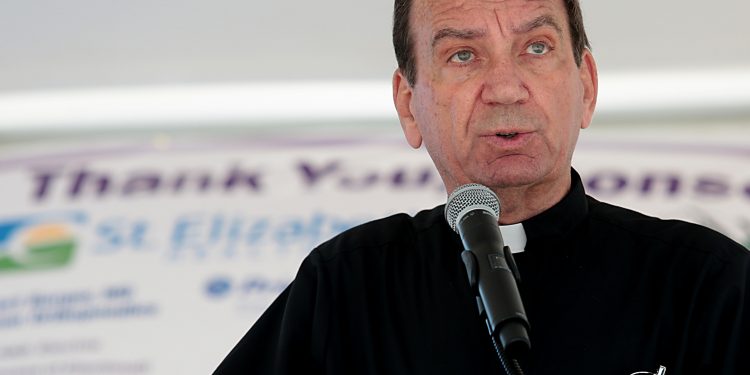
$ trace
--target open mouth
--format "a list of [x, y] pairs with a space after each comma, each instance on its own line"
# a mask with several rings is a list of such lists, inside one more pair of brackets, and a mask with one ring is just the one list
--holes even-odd
[[514, 132], [510, 133], [496, 133], [496, 136], [501, 137], [505, 139], [512, 139], [518, 135], [518, 133]]

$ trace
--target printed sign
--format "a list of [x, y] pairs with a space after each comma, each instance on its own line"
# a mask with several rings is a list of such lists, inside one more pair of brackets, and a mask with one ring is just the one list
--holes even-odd
[[[58, 142], [6, 146], [0, 150], [0, 206], [0, 283], [0, 374], [209, 374], [263, 311], [290, 282], [303, 258], [318, 244], [359, 223], [398, 212], [414, 213], [444, 203], [447, 194], [426, 152], [410, 150], [394, 125], [394, 131], [347, 137], [296, 136], [275, 134], [173, 139], [171, 143], [149, 143], [138, 139]], [[711, 226], [750, 247], [750, 172], [746, 167], [750, 154], [749, 136], [734, 133], [697, 144], [691, 139], [656, 142], [623, 131], [583, 134], [574, 164], [583, 177], [588, 192], [597, 198], [659, 216], [681, 218]]]

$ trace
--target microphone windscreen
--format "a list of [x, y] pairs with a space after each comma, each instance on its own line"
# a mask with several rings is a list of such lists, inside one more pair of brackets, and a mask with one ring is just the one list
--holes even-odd
[[445, 217], [452, 230], [457, 231], [456, 225], [465, 214], [473, 210], [479, 209], [486, 211], [495, 216], [496, 219], [499, 218], [501, 212], [499, 200], [496, 194], [490, 189], [484, 185], [473, 183], [460, 186], [449, 195], [445, 208]]

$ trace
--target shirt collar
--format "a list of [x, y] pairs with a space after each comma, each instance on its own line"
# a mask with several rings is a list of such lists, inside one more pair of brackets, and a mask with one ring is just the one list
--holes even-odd
[[518, 224], [504, 225], [499, 226], [504, 244], [510, 247], [512, 253], [524, 252], [527, 240], [524, 228], [522, 223], [516, 223]]
[[538, 239], [553, 237], [560, 237], [569, 232], [574, 228], [585, 218], [588, 213], [588, 203], [580, 176], [575, 170], [571, 168], [571, 187], [568, 193], [564, 196], [562, 200], [547, 210], [538, 215], [523, 221], [523, 227], [529, 242]]

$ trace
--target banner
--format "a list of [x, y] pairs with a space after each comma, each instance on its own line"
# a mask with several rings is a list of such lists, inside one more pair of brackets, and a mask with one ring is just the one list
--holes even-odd
[[[394, 131], [342, 136], [288, 135], [281, 131], [249, 134], [145, 139], [101, 136], [95, 139], [9, 144], [0, 149], [0, 284], [0, 375], [41, 374], [206, 374], [211, 372], [269, 304], [291, 282], [301, 261], [314, 246], [357, 224], [397, 212], [415, 213], [445, 202], [446, 192], [426, 152], [409, 148], [394, 125]], [[695, 221], [720, 231], [750, 247], [750, 148], [748, 132], [740, 129], [707, 139], [695, 131], [677, 139], [664, 130], [663, 137], [649, 129], [649, 137], [622, 129], [589, 134], [584, 131], [574, 162], [591, 196], [653, 215]]]

